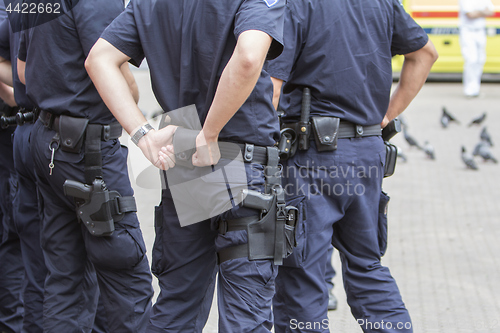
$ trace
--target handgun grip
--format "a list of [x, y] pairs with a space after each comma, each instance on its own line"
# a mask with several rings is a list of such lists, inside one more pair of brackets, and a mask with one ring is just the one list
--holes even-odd
[[91, 189], [92, 191], [91, 186], [84, 184], [83, 183], [71, 180], [66, 180], [63, 185], [64, 194], [67, 196], [70, 196], [88, 201], [90, 199]]
[[394, 137], [397, 133], [401, 132], [401, 124], [400, 119], [396, 118], [392, 120], [383, 128], [382, 133], [382, 137], [384, 141], [388, 141]]
[[264, 210], [269, 211], [271, 207], [273, 200], [273, 194], [265, 194], [252, 190], [244, 189], [238, 194], [239, 196], [238, 201], [241, 202], [241, 206], [260, 210]]

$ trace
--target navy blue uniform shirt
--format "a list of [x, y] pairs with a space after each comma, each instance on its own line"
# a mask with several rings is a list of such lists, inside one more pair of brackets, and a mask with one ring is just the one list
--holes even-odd
[[17, 52], [19, 48], [20, 36], [21, 32], [14, 33], [8, 20], [6, 19], [0, 23], [0, 56], [11, 61], [13, 78], [14, 96], [18, 106], [28, 109], [32, 109], [33, 105], [26, 96], [26, 87], [19, 79], [17, 72]]
[[419, 50], [427, 43], [428, 37], [423, 30], [405, 11], [399, 0], [360, 0], [338, 1], [312, 0], [289, 0], [286, 9], [284, 35], [285, 49], [279, 57], [269, 63], [267, 69], [271, 76], [287, 81], [283, 88], [283, 95], [280, 101], [280, 106], [286, 112], [285, 121], [299, 121], [303, 87], [308, 86], [311, 90], [311, 116], [334, 116], [361, 125], [372, 125], [381, 123], [388, 107], [392, 82], [391, 57], [396, 54], [406, 54]]
[[[66, 14], [44, 24], [33, 26], [28, 30], [23, 31], [18, 55], [19, 59], [26, 62], [26, 90], [28, 97], [33, 104], [44, 110], [57, 114], [63, 114], [90, 119], [91, 123], [107, 124], [116, 120], [104, 104], [86, 71], [84, 64], [86, 58], [90, 50], [106, 27], [124, 10], [124, 0], [84, 0], [77, 3], [72, 10], [68, 10]], [[70, 3], [78, 0], [70, 0], [61, 3]], [[35, 19], [31, 24], [37, 24]]]
[[[107, 28], [102, 37], [132, 59], [132, 64], [139, 65], [145, 56], [149, 65], [153, 90], [160, 105], [166, 112], [195, 103], [202, 125], [214, 96], [221, 74], [233, 52], [238, 36], [243, 32], [249, 30], [259, 30], [265, 32], [274, 39], [267, 57], [274, 58], [282, 51], [282, 39], [284, 0], [202, 0], [190, 1], [132, 0], [122, 14]], [[247, 142], [264, 146], [273, 145], [279, 136], [277, 116], [272, 104], [272, 84], [268, 72], [262, 71], [255, 88], [245, 103], [221, 131], [219, 140], [238, 142]]]

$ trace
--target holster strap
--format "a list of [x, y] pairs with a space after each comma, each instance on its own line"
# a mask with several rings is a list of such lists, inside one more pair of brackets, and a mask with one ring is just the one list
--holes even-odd
[[[219, 223], [219, 233], [224, 234], [230, 231], [247, 230], [250, 223], [255, 222], [259, 219], [258, 216], [250, 216], [241, 218], [229, 220], [221, 220]], [[242, 244], [222, 249], [217, 253], [218, 263], [219, 264], [225, 261], [244, 257], [248, 258], [249, 256], [248, 244]]]
[[126, 197], [120, 197], [116, 198], [116, 205], [112, 210], [112, 215], [121, 214], [123, 214], [129, 212], [137, 212], [137, 208], [135, 198], [132, 196], [128, 196]]
[[256, 216], [251, 216], [247, 217], [229, 220], [220, 220], [219, 225], [219, 233], [224, 234], [227, 232], [232, 231], [243, 230], [247, 230], [247, 226], [252, 222], [256, 221]]
[[247, 259], [249, 254], [248, 248], [248, 244], [241, 244], [239, 245], [238, 245], [222, 249], [217, 254], [217, 261], [219, 265], [224, 262], [230, 260], [235, 259], [242, 258], [246, 257]]

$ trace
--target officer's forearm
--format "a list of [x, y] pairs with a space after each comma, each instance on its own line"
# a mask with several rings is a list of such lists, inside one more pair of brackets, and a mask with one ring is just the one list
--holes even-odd
[[145, 118], [136, 104], [128, 83], [126, 78], [121, 70], [121, 66], [127, 62], [129, 58], [104, 39], [99, 39], [90, 52], [85, 64], [88, 73], [103, 100], [118, 121], [128, 133], [132, 135], [138, 129], [147, 122]]
[[281, 89], [283, 84], [283, 80], [278, 79], [273, 77], [271, 77], [271, 79], [273, 83], [273, 105], [275, 108], [277, 110], [279, 103], [281, 93]]
[[12, 66], [10, 61], [0, 57], [0, 81], [12, 87], [13, 85], [12, 70]]
[[425, 82], [433, 64], [437, 59], [438, 55], [431, 41], [429, 40], [426, 45], [422, 48], [405, 56], [405, 60], [402, 69], [399, 82], [393, 94], [392, 93], [386, 116], [386, 121], [392, 120], [404, 111], [415, 97]]
[[18, 59], [17, 60], [17, 70], [19, 79], [21, 83], [26, 84], [25, 79], [25, 68], [26, 64], [25, 62]]
[[126, 80], [132, 95], [136, 104], [139, 102], [139, 92], [137, 84], [133, 75], [130, 69], [128, 62], [124, 63], [121, 67], [122, 74], [123, 74]]
[[0, 82], [0, 98], [7, 104], [12, 107], [17, 105], [14, 98], [13, 88], [7, 85], [2, 82]]
[[203, 129], [205, 136], [208, 141], [216, 140], [220, 132], [225, 125], [233, 116], [246, 100], [252, 91], [260, 75], [265, 58], [272, 40], [270, 36], [261, 31], [251, 30], [242, 33], [239, 37], [234, 53], [225, 68], [221, 76], [214, 99], [210, 108], [204, 124]]

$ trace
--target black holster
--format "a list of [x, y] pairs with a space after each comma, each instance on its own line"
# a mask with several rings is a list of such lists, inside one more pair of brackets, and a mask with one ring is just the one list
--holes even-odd
[[385, 141], [386, 153], [386, 157], [384, 169], [384, 178], [391, 176], [394, 174], [396, 165], [397, 157], [397, 147], [387, 141]]
[[91, 185], [84, 184], [76, 181], [66, 180], [63, 186], [65, 195], [74, 196], [78, 219], [82, 222], [91, 234], [95, 236], [109, 236], [115, 231], [114, 223], [122, 220], [125, 212], [137, 212], [134, 196], [123, 197], [116, 191], [109, 191], [101, 178], [96, 178]]
[[281, 265], [286, 257], [290, 255], [296, 245], [295, 230], [298, 209], [291, 206], [286, 206], [284, 190], [281, 185], [281, 172], [278, 167], [278, 150], [274, 148], [268, 148], [268, 164], [265, 169], [266, 189], [264, 194], [253, 190], [243, 190], [240, 194], [243, 198], [239, 199], [240, 206], [260, 210], [260, 216], [248, 217], [219, 222], [219, 231], [223, 233], [227, 231], [247, 230], [248, 243], [223, 249], [218, 254], [219, 263], [232, 259], [246, 257], [250, 260], [273, 259], [276, 265]]

